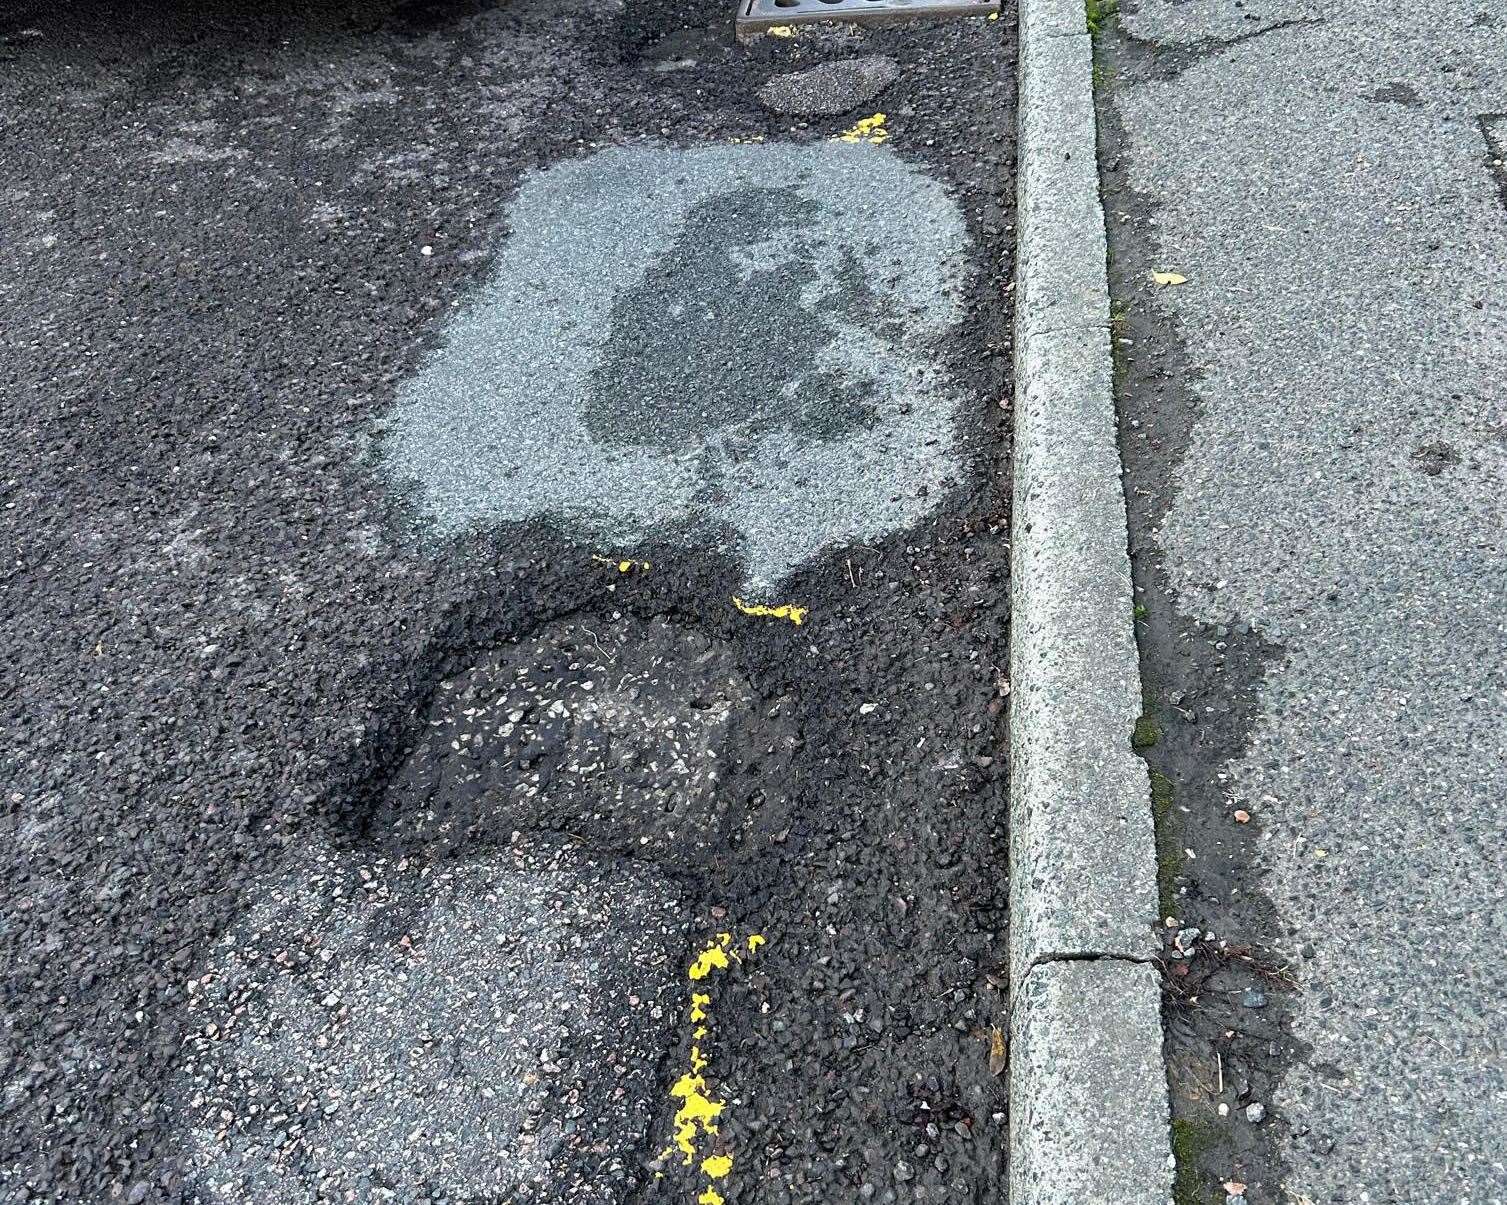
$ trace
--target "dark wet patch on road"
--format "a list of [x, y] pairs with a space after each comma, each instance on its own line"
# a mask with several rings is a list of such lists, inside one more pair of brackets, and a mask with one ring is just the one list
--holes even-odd
[[[1289, 1031], [1294, 968], [1272, 951], [1284, 929], [1261, 889], [1257, 856], [1262, 822], [1229, 805], [1222, 769], [1247, 749], [1256, 716], [1255, 687], [1283, 652], [1245, 624], [1210, 626], [1187, 619], [1177, 607], [1157, 533], [1176, 496], [1178, 469], [1199, 416], [1198, 377], [1167, 316], [1155, 306], [1154, 202], [1129, 187], [1129, 166], [1111, 90], [1099, 90], [1100, 160], [1109, 246], [1116, 393], [1125, 481], [1145, 712], [1135, 745], [1148, 764], [1157, 830], [1158, 878], [1163, 916], [1163, 1013], [1178, 1205], [1225, 1197], [1223, 1182], [1246, 1184], [1253, 1195], [1276, 1193], [1283, 1177], [1274, 1123], [1266, 1123], [1266, 1106], [1289, 1063], [1304, 1053]], [[1168, 76], [1165, 54], [1112, 28], [1096, 36], [1097, 62], [1117, 85]]]
[[644, 443], [676, 451], [738, 428], [752, 433], [772, 415], [791, 414], [791, 426], [830, 440], [871, 428], [878, 417], [829, 404], [849, 389], [875, 395], [877, 382], [856, 379], [849, 386], [835, 371], [808, 383], [809, 370], [841, 336], [833, 320], [851, 323], [878, 306], [850, 247], [842, 251], [846, 271], [835, 270], [823, 281], [809, 235], [809, 201], [798, 188], [737, 189], [695, 204], [686, 214], [665, 257], [612, 305], [611, 328], [584, 412], [586, 427], [604, 442]]

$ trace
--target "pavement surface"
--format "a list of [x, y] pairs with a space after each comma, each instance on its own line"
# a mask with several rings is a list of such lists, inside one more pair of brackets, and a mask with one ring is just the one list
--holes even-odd
[[11, 4], [0, 17], [0, 264], [4, 559], [0, 587], [7, 637], [0, 856], [0, 1201], [140, 1202], [997, 1200], [1004, 1180], [1005, 697], [1010, 363], [1014, 32], [1010, 15], [867, 30], [813, 27], [739, 47], [726, 3], [480, 3], [134, 4]]
[[1502, 726], [1507, 693], [1507, 529], [1500, 504], [1507, 481], [1507, 199], [1502, 114], [1507, 111], [1507, 22], [1496, 8], [1447, 0], [1350, 10], [1292, 0], [1168, 3], [1127, 2], [1099, 38], [1106, 215], [1111, 238], [1116, 342], [1149, 719], [1138, 737], [1156, 774], [1169, 954], [1169, 1037], [1180, 1201], [1498, 1203], [1507, 1199], [1507, 979], [1500, 954], [1507, 935], [1507, 763]]

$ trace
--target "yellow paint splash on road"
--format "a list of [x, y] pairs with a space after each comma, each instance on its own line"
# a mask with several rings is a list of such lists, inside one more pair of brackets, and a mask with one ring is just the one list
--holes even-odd
[[726, 1177], [729, 1173], [733, 1164], [733, 1158], [729, 1155], [716, 1155], [707, 1157], [702, 1161], [701, 1168], [702, 1172], [711, 1179], [721, 1179]]
[[727, 969], [730, 965], [728, 948], [732, 940], [730, 933], [722, 933], [717, 936], [717, 940], [711, 943], [697, 955], [690, 965], [688, 975], [691, 980], [700, 980], [705, 978], [715, 969]]
[[794, 604], [785, 604], [773, 606], [748, 602], [734, 595], [732, 600], [736, 608], [742, 613], [749, 616], [785, 619], [797, 626], [801, 626], [810, 609]]
[[[726, 1102], [716, 1096], [705, 1078], [712, 1058], [703, 1044], [711, 1035], [711, 991], [691, 991], [688, 1017], [693, 1026], [689, 1060], [691, 1069], [679, 1077], [669, 1091], [678, 1104], [674, 1115], [672, 1144], [660, 1155], [663, 1160], [678, 1151], [684, 1167], [697, 1167], [703, 1183], [695, 1205], [723, 1205], [724, 1198], [710, 1182], [726, 1179], [734, 1164], [734, 1156], [724, 1152], [702, 1154], [698, 1147], [702, 1139], [717, 1137]], [[726, 972], [767, 943], [763, 934], [751, 934], [740, 944], [730, 932], [720, 932], [703, 947], [687, 967], [687, 978], [694, 984], [704, 983], [715, 972]]]
[[626, 574], [636, 571], [642, 573], [648, 572], [652, 566], [648, 560], [624, 559], [617, 559], [592, 553], [591, 559], [598, 563], [615, 566], [619, 573]]
[[[674, 1119], [674, 1144], [684, 1156], [683, 1163], [688, 1166], [692, 1164], [697, 1153], [696, 1144], [698, 1136], [715, 1135], [719, 1131], [716, 1122], [726, 1104], [707, 1095], [707, 1083], [698, 1070], [680, 1077], [671, 1089], [671, 1095], [681, 1101]], [[704, 1069], [705, 1060], [700, 1057], [697, 1048], [693, 1046], [692, 1061], [694, 1069], [699, 1061]]]
[[888, 140], [890, 133], [886, 125], [886, 114], [880, 112], [866, 118], [861, 119], [853, 126], [838, 136], [839, 140], [849, 143], [864, 143], [879, 145]]

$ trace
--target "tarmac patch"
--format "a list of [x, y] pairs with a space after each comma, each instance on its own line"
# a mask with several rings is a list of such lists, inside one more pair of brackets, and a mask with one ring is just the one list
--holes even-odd
[[527, 177], [513, 206], [493, 278], [445, 330], [444, 345], [400, 391], [383, 447], [386, 470], [443, 533], [543, 516], [624, 549], [650, 538], [738, 550], [746, 567], [745, 588], [770, 587], [826, 546], [881, 538], [920, 519], [946, 495], [960, 459], [955, 418], [966, 392], [942, 367], [936, 348], [963, 320], [962, 298], [973, 271], [963, 216], [941, 183], [877, 145], [824, 144], [614, 148]]

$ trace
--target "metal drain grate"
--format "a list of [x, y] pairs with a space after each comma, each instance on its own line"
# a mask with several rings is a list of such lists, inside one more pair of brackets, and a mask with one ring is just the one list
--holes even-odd
[[773, 27], [820, 21], [886, 22], [909, 18], [985, 15], [999, 11], [999, 0], [738, 0], [736, 24], [739, 33], [756, 33]]

